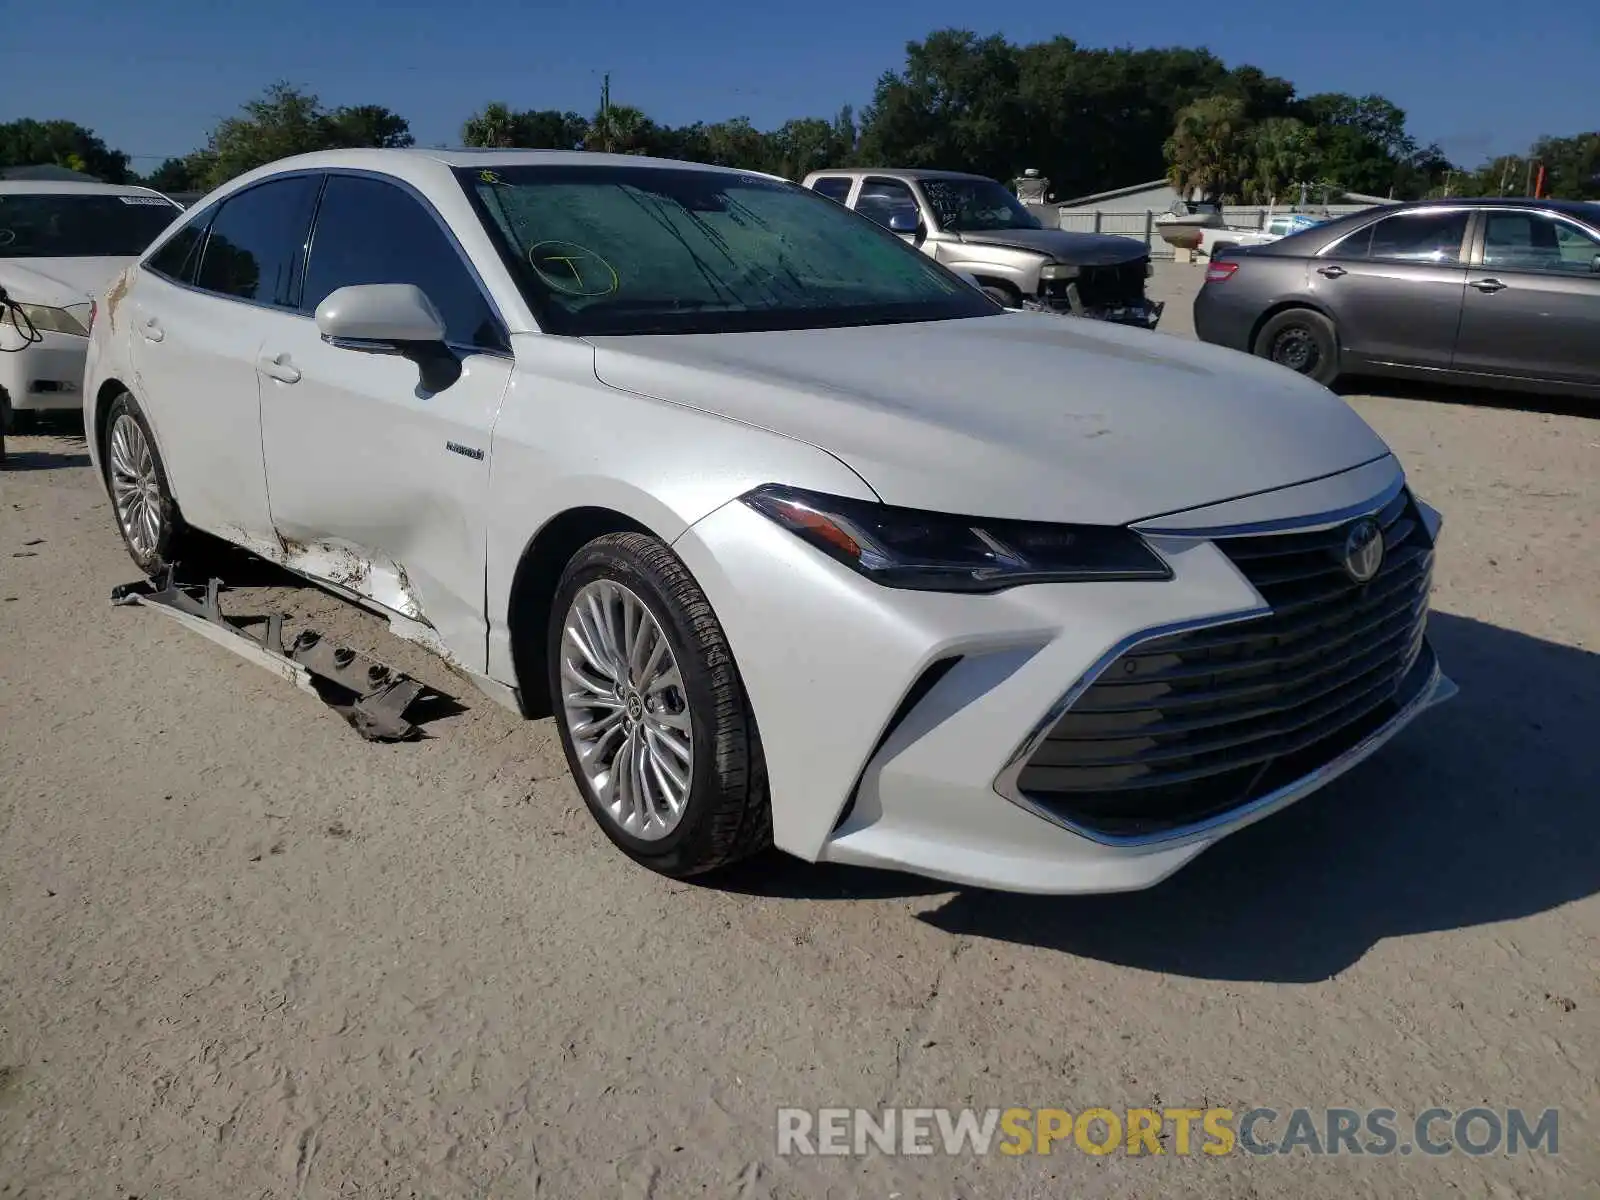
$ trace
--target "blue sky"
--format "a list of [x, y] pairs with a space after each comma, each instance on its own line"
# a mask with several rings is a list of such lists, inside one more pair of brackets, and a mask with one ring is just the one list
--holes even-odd
[[1488, 0], [1350, 0], [1312, 5], [1275, 0], [1231, 0], [1213, 7], [1188, 0], [1090, 0], [1081, 4], [867, 3], [815, 0], [800, 5], [726, 0], [560, 0], [524, 7], [470, 0], [422, 5], [410, 0], [274, 0], [270, 3], [81, 0], [19, 1], [0, 27], [0, 119], [62, 117], [86, 124], [148, 171], [159, 157], [196, 149], [214, 123], [278, 77], [309, 88], [328, 105], [379, 103], [406, 115], [420, 144], [457, 143], [463, 118], [487, 101], [501, 99], [516, 107], [594, 110], [603, 71], [612, 73], [612, 96], [670, 124], [745, 115], [764, 128], [798, 115], [829, 115], [844, 103], [864, 106], [881, 71], [902, 64], [904, 43], [942, 26], [966, 27], [1024, 42], [1062, 34], [1088, 46], [1205, 44], [1232, 65], [1247, 62], [1292, 80], [1301, 91], [1382, 92], [1408, 111], [1413, 132], [1470, 166], [1491, 154], [1520, 152], [1539, 133], [1567, 134], [1599, 127], [1600, 2], [1574, 0], [1526, 7]]

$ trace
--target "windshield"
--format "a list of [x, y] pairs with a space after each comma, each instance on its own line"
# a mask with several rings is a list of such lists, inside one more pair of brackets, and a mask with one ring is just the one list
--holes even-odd
[[0, 258], [99, 257], [132, 257], [140, 254], [183, 211], [160, 196], [146, 195], [27, 193], [0, 193]]
[[996, 181], [984, 179], [922, 179], [920, 185], [943, 230], [958, 232], [980, 232], [1022, 228], [1037, 229], [1042, 227], [1040, 221], [1008, 190]]
[[893, 235], [816, 194], [780, 180], [707, 170], [604, 165], [532, 166], [456, 172], [546, 330], [573, 335], [728, 332], [850, 326], [992, 315], [997, 309], [983, 294]]

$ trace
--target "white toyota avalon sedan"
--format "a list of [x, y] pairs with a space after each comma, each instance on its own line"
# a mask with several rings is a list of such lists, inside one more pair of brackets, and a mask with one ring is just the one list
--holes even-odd
[[1219, 839], [1328, 783], [1451, 692], [1424, 635], [1437, 515], [1409, 492], [1400, 463], [1333, 393], [1266, 361], [1193, 342], [1049, 314], [1011, 313], [889, 232], [817, 195], [770, 176], [646, 159], [566, 152], [337, 151], [276, 162], [209, 194], [110, 287], [94, 316], [84, 402], [90, 442], [132, 557], [147, 572], [183, 558], [195, 530], [224, 537], [376, 611], [526, 716], [554, 715], [575, 781], [602, 830], [634, 860], [672, 876], [705, 871], [773, 844], [801, 858], [906, 869], [955, 882], [1034, 892], [1105, 892], [1153, 885]]
[[0, 314], [0, 419], [24, 433], [40, 411], [79, 409], [84, 402], [79, 390], [83, 378], [90, 302], [182, 212], [177, 205], [156, 191], [142, 187], [54, 181], [0, 181], [0, 284], [10, 303]]

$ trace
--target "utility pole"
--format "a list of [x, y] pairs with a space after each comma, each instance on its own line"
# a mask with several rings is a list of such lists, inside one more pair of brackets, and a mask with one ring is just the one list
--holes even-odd
[[604, 148], [608, 153], [612, 151], [611, 129], [609, 119], [609, 71], [603, 75], [600, 108], [600, 122], [604, 144]]
[[1499, 196], [1504, 197], [1506, 188], [1507, 181], [1511, 168], [1513, 162], [1518, 161], [1513, 157], [1507, 159], [1504, 163], [1498, 191]]
[[1525, 186], [1521, 194], [1525, 197], [1529, 196], [1532, 191], [1534, 161], [1530, 158], [1527, 167]]

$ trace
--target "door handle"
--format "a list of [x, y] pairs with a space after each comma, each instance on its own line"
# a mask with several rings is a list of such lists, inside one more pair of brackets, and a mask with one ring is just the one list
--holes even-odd
[[275, 355], [263, 353], [258, 360], [258, 367], [262, 372], [270, 377], [286, 384], [298, 383], [302, 376], [301, 370], [292, 365], [288, 351]]
[[152, 316], [145, 319], [141, 326], [141, 334], [148, 342], [161, 342], [164, 337], [164, 332], [158, 319]]
[[1488, 278], [1484, 279], [1471, 281], [1469, 285], [1482, 293], [1491, 294], [1504, 289], [1508, 286], [1496, 278]]
[[1348, 273], [1345, 269], [1337, 265], [1331, 265], [1316, 269], [1318, 273], [1330, 279], [1336, 279], [1342, 277]]

